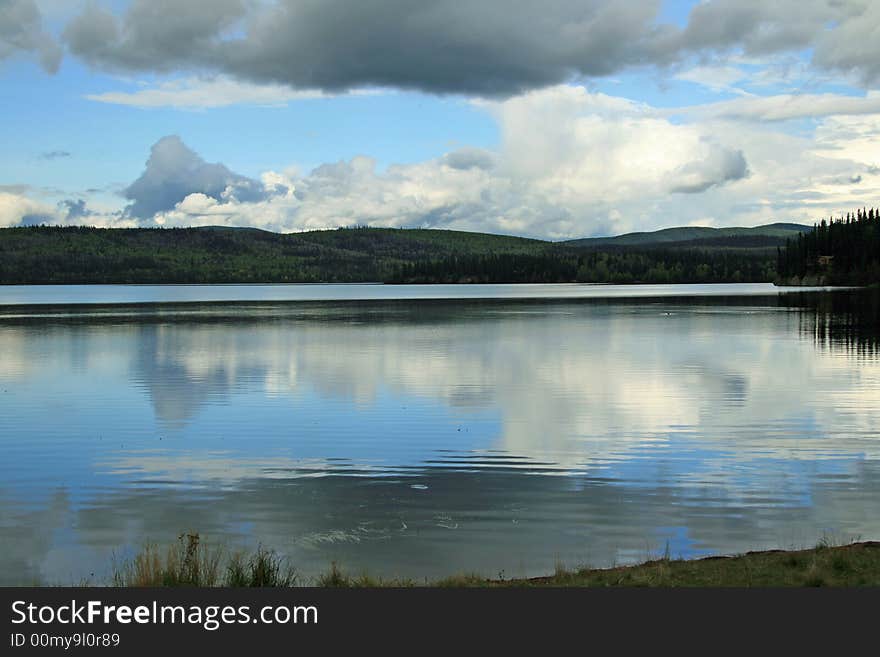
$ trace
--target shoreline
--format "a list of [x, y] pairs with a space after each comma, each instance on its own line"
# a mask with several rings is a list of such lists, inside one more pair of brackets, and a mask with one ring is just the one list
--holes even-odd
[[836, 545], [824, 538], [813, 548], [761, 550], [731, 555], [713, 555], [688, 559], [665, 556], [636, 564], [599, 568], [586, 566], [574, 569], [558, 566], [553, 574], [522, 578], [494, 578], [473, 574], [460, 574], [433, 580], [416, 580], [405, 578], [385, 578], [347, 572], [334, 561], [324, 573], [308, 578], [301, 577], [286, 558], [262, 547], [251, 553], [224, 553], [224, 549], [209, 547], [201, 542], [198, 534], [185, 534], [165, 550], [150, 544], [129, 561], [113, 564], [113, 575], [108, 583], [85, 581], [70, 586], [80, 588], [112, 586], [125, 588], [218, 587], [236, 588], [253, 587], [290, 588], [299, 587], [340, 588], [437, 588], [566, 587], [577, 588], [600, 587], [712, 588], [847, 587], [880, 587], [880, 541], [858, 541]]
[[624, 299], [655, 299], [733, 297], [773, 297], [804, 292], [833, 292], [853, 288], [815, 287], [782, 287], [767, 283], [601, 284], [587, 283], [395, 284], [269, 284], [227, 285], [223, 284], [95, 285], [0, 285], [0, 310], [30, 307], [199, 305], [241, 303], [369, 302], [474, 301], [494, 300], [505, 301], [547, 300], [552, 301]]
[[[689, 559], [660, 558], [633, 565], [618, 566], [609, 568], [584, 568], [572, 571], [562, 569], [551, 575], [496, 582], [500, 585], [527, 586], [631, 586], [687, 587], [720, 586], [724, 587], [761, 586], [880, 586], [880, 541], [862, 541], [837, 546], [820, 544], [815, 547], [795, 550], [771, 549], [732, 555], [712, 555]], [[770, 567], [768, 571], [761, 573], [760, 566]], [[701, 579], [706, 576], [717, 578], [716, 581]], [[835, 574], [829, 578], [826, 566]], [[775, 576], [772, 571], [775, 567], [780, 569]]]

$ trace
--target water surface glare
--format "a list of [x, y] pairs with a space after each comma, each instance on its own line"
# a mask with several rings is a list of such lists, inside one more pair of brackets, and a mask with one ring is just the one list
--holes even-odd
[[[348, 571], [423, 579], [464, 572], [511, 576], [551, 573], [556, 563], [601, 565], [639, 561], [668, 549], [675, 556], [812, 545], [821, 537], [880, 539], [880, 353], [877, 348], [878, 296], [862, 292], [759, 294], [731, 285], [726, 296], [693, 296], [689, 286], [630, 286], [626, 298], [554, 298], [556, 286], [548, 286], [549, 299], [432, 300], [364, 298], [357, 300], [280, 302], [252, 291], [286, 286], [246, 286], [236, 304], [159, 303], [143, 306], [110, 305], [135, 285], [63, 306], [48, 307], [47, 296], [3, 293], [20, 304], [0, 311], [0, 584], [105, 582], [112, 564], [148, 541], [167, 542], [188, 529], [231, 549], [262, 544], [282, 551], [308, 577], [337, 561]], [[202, 289], [204, 300], [217, 300], [210, 286], [170, 286]], [[325, 286], [397, 289], [390, 286]]]
[[793, 290], [762, 283], [741, 284], [639, 285], [549, 284], [402, 285], [358, 284], [152, 285], [22, 285], [0, 286], [0, 305], [69, 305], [162, 303], [268, 301], [318, 301], [451, 299], [584, 298], [742, 295], [784, 294]]

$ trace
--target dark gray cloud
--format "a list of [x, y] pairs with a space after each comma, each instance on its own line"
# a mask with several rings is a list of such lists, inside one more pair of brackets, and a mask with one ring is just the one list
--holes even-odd
[[867, 82], [880, 80], [880, 47], [872, 36], [880, 21], [880, 10], [858, 0], [778, 0], [717, 0], [695, 6], [684, 29], [659, 22], [660, 0], [622, 3], [611, 0], [483, 0], [479, 2], [394, 0], [279, 0], [271, 4], [242, 0], [134, 0], [122, 16], [92, 5], [68, 25], [63, 36], [72, 52], [94, 66], [116, 70], [167, 72], [177, 70], [225, 73], [245, 80], [335, 91], [368, 86], [414, 89], [435, 93], [462, 93], [486, 96], [513, 94], [577, 78], [607, 75], [635, 65], [668, 65], [692, 54], [705, 55], [741, 49], [752, 56], [815, 48], [814, 62], [828, 69], [852, 71]]
[[42, 159], [51, 160], [68, 158], [72, 156], [70, 152], [63, 150], [54, 150], [41, 153], [40, 156]]
[[863, 180], [863, 176], [860, 174], [854, 174], [850, 175], [831, 176], [819, 182], [830, 185], [840, 185], [844, 186], [861, 184]]
[[[136, 0], [122, 18], [92, 6], [66, 28], [65, 37], [72, 52], [96, 66], [120, 69], [165, 71], [179, 67], [217, 71], [260, 82], [279, 82], [296, 87], [338, 90], [367, 86], [384, 86], [442, 93], [510, 94], [563, 81], [575, 75], [605, 75], [627, 65], [662, 61], [666, 42], [674, 36], [675, 29], [654, 22], [661, 2], [615, 3], [608, 0], [549, 0], [543, 3], [494, 0], [476, 3], [443, 0], [427, 3], [408, 0], [285, 0], [250, 12], [237, 0], [208, 1]], [[222, 37], [231, 30], [236, 36]]]
[[858, 77], [867, 85], [875, 85], [880, 82], [880, 15], [880, 4], [876, 2], [845, 3], [856, 7], [850, 7], [850, 17], [832, 30], [823, 31], [817, 41], [813, 58], [813, 62], [825, 68], [851, 73]]
[[444, 156], [443, 163], [451, 168], [461, 170], [475, 169], [490, 170], [495, 166], [495, 155], [488, 151], [478, 148], [464, 148], [451, 152]]
[[81, 199], [74, 200], [72, 199], [68, 199], [59, 203], [59, 208], [65, 215], [65, 220], [70, 221], [89, 216], [93, 214], [86, 206], [85, 200]]
[[705, 159], [689, 163], [681, 167], [673, 173], [670, 191], [674, 193], [701, 193], [713, 187], [745, 178], [749, 175], [747, 162], [742, 151], [724, 148], [716, 145], [711, 148], [709, 153]]
[[681, 38], [681, 47], [691, 50], [724, 50], [741, 47], [749, 54], [761, 54], [805, 48], [812, 44], [830, 21], [840, 20], [846, 11], [847, 2], [828, 2], [824, 0], [777, 0], [770, 2], [763, 0], [714, 0], [710, 2], [697, 4], [693, 9]]
[[32, 212], [22, 215], [21, 219], [18, 225], [23, 226], [56, 225], [71, 224], [82, 224], [85, 218], [95, 216], [93, 212], [87, 208], [85, 200], [81, 199], [65, 199], [57, 204], [58, 211], [56, 216], [47, 212]]
[[880, 41], [877, 36], [880, 25], [880, 4], [860, 0], [732, 0], [715, 0], [695, 6], [682, 37], [681, 47], [687, 51], [723, 51], [741, 47], [747, 54], [756, 55], [813, 49], [812, 63], [823, 69], [851, 73], [869, 87], [880, 80]]
[[43, 30], [41, 13], [34, 0], [0, 0], [0, 61], [20, 53], [31, 53], [36, 54], [45, 70], [51, 73], [57, 72], [61, 59], [61, 49], [52, 37]]
[[121, 21], [112, 12], [91, 4], [68, 25], [64, 32], [64, 38], [71, 50], [91, 63], [118, 69], [169, 71], [177, 67], [208, 66], [222, 40], [221, 35], [245, 15], [245, 0], [134, 0]]
[[178, 136], [166, 136], [154, 144], [143, 174], [124, 191], [124, 196], [133, 202], [127, 209], [127, 214], [140, 219], [149, 219], [158, 213], [173, 209], [175, 205], [192, 193], [202, 193], [219, 201], [231, 198], [244, 202], [262, 201], [268, 196], [260, 182], [235, 173], [221, 163], [209, 163], [185, 145]]
[[36, 213], [38, 214], [27, 214], [22, 217], [19, 225], [23, 227], [29, 226], [52, 225], [57, 223], [57, 220], [53, 217], [49, 215]]

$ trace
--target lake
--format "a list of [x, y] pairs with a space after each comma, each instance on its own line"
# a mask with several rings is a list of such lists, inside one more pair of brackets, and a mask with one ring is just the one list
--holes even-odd
[[[772, 295], [787, 293], [786, 289], [763, 283], [721, 285], [713, 284], [673, 285], [517, 284], [429, 285], [338, 284], [177, 285], [20, 285], [0, 286], [0, 305], [77, 305], [232, 302], [416, 300], [439, 299], [517, 299], [643, 297], [744, 295]], [[809, 288], [817, 291], [825, 288]]]
[[181, 532], [198, 531], [205, 541], [232, 549], [265, 545], [286, 555], [305, 577], [327, 570], [332, 560], [349, 572], [422, 579], [467, 572], [510, 577], [551, 573], [556, 564], [607, 566], [669, 553], [675, 557], [814, 545], [819, 540], [880, 539], [880, 303], [876, 292], [782, 290], [764, 285], [664, 286], [13, 286], [0, 290], [0, 584], [106, 582], [113, 562], [130, 556], [146, 542], [172, 543]]

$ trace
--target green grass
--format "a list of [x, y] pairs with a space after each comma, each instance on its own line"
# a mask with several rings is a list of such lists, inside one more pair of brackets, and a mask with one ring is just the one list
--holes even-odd
[[275, 553], [260, 546], [254, 554], [249, 556], [239, 553], [232, 555], [227, 563], [223, 585], [231, 587], [290, 587], [296, 585], [298, 581], [296, 570], [289, 565], [286, 560]]
[[495, 585], [512, 586], [625, 587], [809, 587], [824, 586], [839, 587], [880, 586], [880, 542], [866, 542], [840, 546], [828, 547], [821, 545], [811, 549], [792, 551], [772, 550], [727, 557], [723, 556], [691, 560], [662, 558], [637, 565], [605, 569], [584, 568], [575, 570], [559, 569], [552, 576], [499, 582], [476, 582], [471, 578], [448, 580], [443, 584], [453, 586]]
[[350, 588], [435, 586], [442, 587], [845, 587], [880, 586], [880, 541], [840, 544], [826, 537], [813, 548], [800, 550], [771, 550], [731, 556], [717, 556], [698, 559], [672, 559], [668, 555], [636, 565], [600, 569], [590, 568], [568, 569], [560, 564], [551, 576], [518, 579], [486, 578], [476, 574], [457, 575], [433, 581], [418, 582], [406, 579], [378, 579], [365, 574], [355, 575], [347, 573], [334, 562], [326, 572], [313, 579], [302, 579], [285, 559], [274, 552], [260, 547], [252, 554], [236, 553], [226, 556], [220, 549], [210, 549], [202, 543], [198, 534], [184, 534], [164, 552], [154, 545], [148, 545], [131, 560], [115, 566], [112, 584], [116, 586], [164, 586], [289, 587], [303, 585]]
[[119, 564], [114, 564], [113, 586], [139, 587], [214, 586], [218, 584], [220, 560], [220, 552], [204, 545], [196, 533], [180, 534], [177, 541], [165, 550], [154, 544], [148, 544], [132, 559]]
[[124, 587], [210, 587], [217, 586], [240, 587], [288, 587], [296, 585], [298, 581], [295, 569], [289, 566], [286, 560], [275, 553], [260, 546], [251, 556], [240, 552], [227, 555], [219, 548], [209, 548], [202, 542], [198, 533], [186, 533], [179, 536], [177, 542], [163, 550], [154, 544], [147, 544], [133, 559], [114, 564], [112, 585]]

